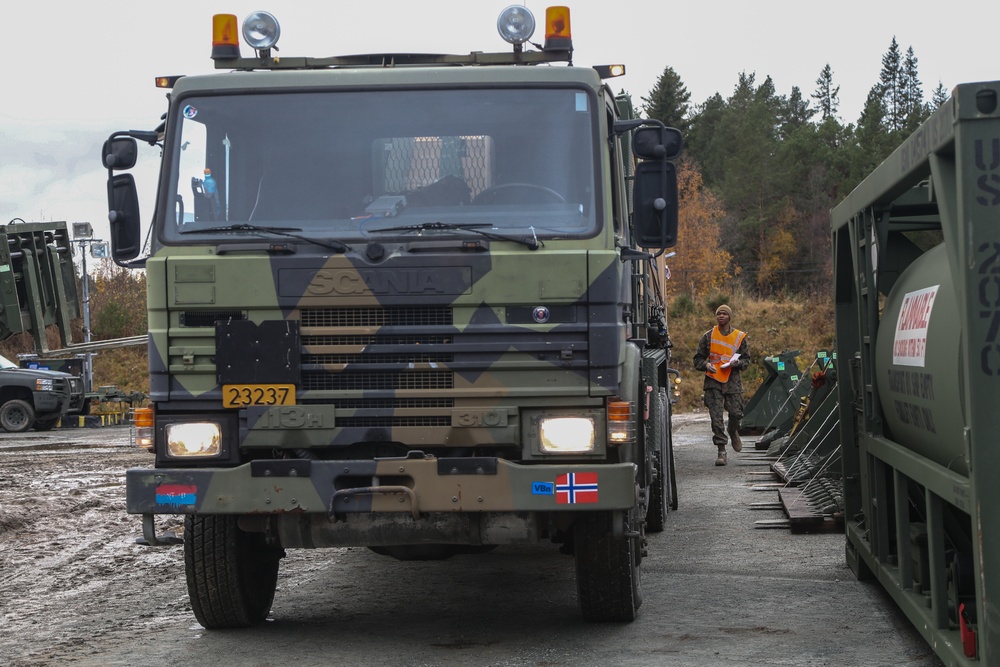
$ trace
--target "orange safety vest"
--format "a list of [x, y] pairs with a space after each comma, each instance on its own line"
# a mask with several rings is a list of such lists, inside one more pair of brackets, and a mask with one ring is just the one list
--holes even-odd
[[722, 383], [728, 382], [732, 367], [722, 368], [721, 364], [729, 361], [738, 350], [747, 333], [733, 328], [728, 335], [723, 335], [717, 325], [712, 329], [708, 362], [714, 364], [717, 370], [714, 374], [706, 370], [706, 375]]

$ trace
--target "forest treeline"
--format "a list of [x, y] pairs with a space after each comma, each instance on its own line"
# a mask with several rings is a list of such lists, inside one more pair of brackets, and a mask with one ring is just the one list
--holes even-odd
[[845, 123], [839, 116], [839, 87], [828, 63], [818, 75], [813, 93], [806, 95], [796, 86], [787, 95], [779, 94], [769, 76], [758, 82], [756, 74], [743, 72], [728, 98], [718, 93], [694, 106], [679, 71], [667, 66], [648, 95], [641, 98], [643, 114], [684, 132], [685, 153], [678, 163], [680, 218], [676, 255], [669, 259], [671, 278], [666, 284], [668, 293], [700, 301], [739, 290], [760, 296], [828, 294], [831, 279], [830, 210], [878, 165], [949, 97], [941, 81], [926, 100], [913, 47], [903, 52], [894, 36], [883, 57], [879, 80], [871, 87], [862, 113], [856, 121]]

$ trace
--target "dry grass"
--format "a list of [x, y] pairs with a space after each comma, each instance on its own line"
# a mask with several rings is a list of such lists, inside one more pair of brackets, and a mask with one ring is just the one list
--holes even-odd
[[[834, 347], [834, 327], [832, 299], [826, 294], [809, 299], [798, 296], [767, 298], [758, 298], [743, 294], [735, 294], [724, 299], [733, 309], [733, 326], [748, 333], [748, 343], [753, 363], [743, 376], [746, 398], [750, 398], [766, 377], [766, 370], [760, 362], [762, 357], [777, 354], [787, 350], [797, 350], [798, 367], [804, 372], [813, 362], [818, 351], [832, 351]], [[689, 412], [703, 409], [702, 396], [703, 374], [694, 370], [692, 362], [700, 336], [715, 324], [713, 309], [724, 300], [719, 296], [709, 302], [697, 302], [681, 313], [674, 312], [669, 319], [669, 330], [673, 345], [671, 366], [681, 372], [680, 398], [675, 407], [676, 412]]]
[[126, 392], [140, 391], [148, 395], [149, 391], [148, 359], [146, 345], [102, 351], [94, 358], [94, 388], [105, 385], [113, 385]]

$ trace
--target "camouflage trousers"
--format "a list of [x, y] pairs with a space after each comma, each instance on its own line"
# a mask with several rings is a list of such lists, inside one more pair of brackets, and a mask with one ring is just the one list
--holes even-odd
[[713, 443], [719, 450], [724, 450], [728, 442], [727, 431], [724, 422], [724, 411], [729, 413], [728, 433], [738, 432], [743, 417], [744, 399], [742, 393], [724, 393], [719, 390], [706, 388], [704, 392], [704, 403], [708, 409], [710, 416], [713, 435]]

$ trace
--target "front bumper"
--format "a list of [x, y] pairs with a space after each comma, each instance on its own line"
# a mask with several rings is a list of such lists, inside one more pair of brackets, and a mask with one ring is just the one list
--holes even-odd
[[622, 510], [634, 507], [637, 501], [635, 464], [567, 464], [522, 465], [490, 457], [456, 458], [417, 458], [340, 461], [316, 461], [296, 459], [259, 460], [233, 468], [191, 469], [130, 469], [126, 474], [127, 512], [134, 514], [298, 514], [407, 513], [414, 517], [433, 512], [537, 512]]
[[52, 413], [65, 414], [71, 397], [63, 391], [52, 390], [50, 391], [33, 391], [33, 402], [36, 413], [40, 415], [47, 415]]

